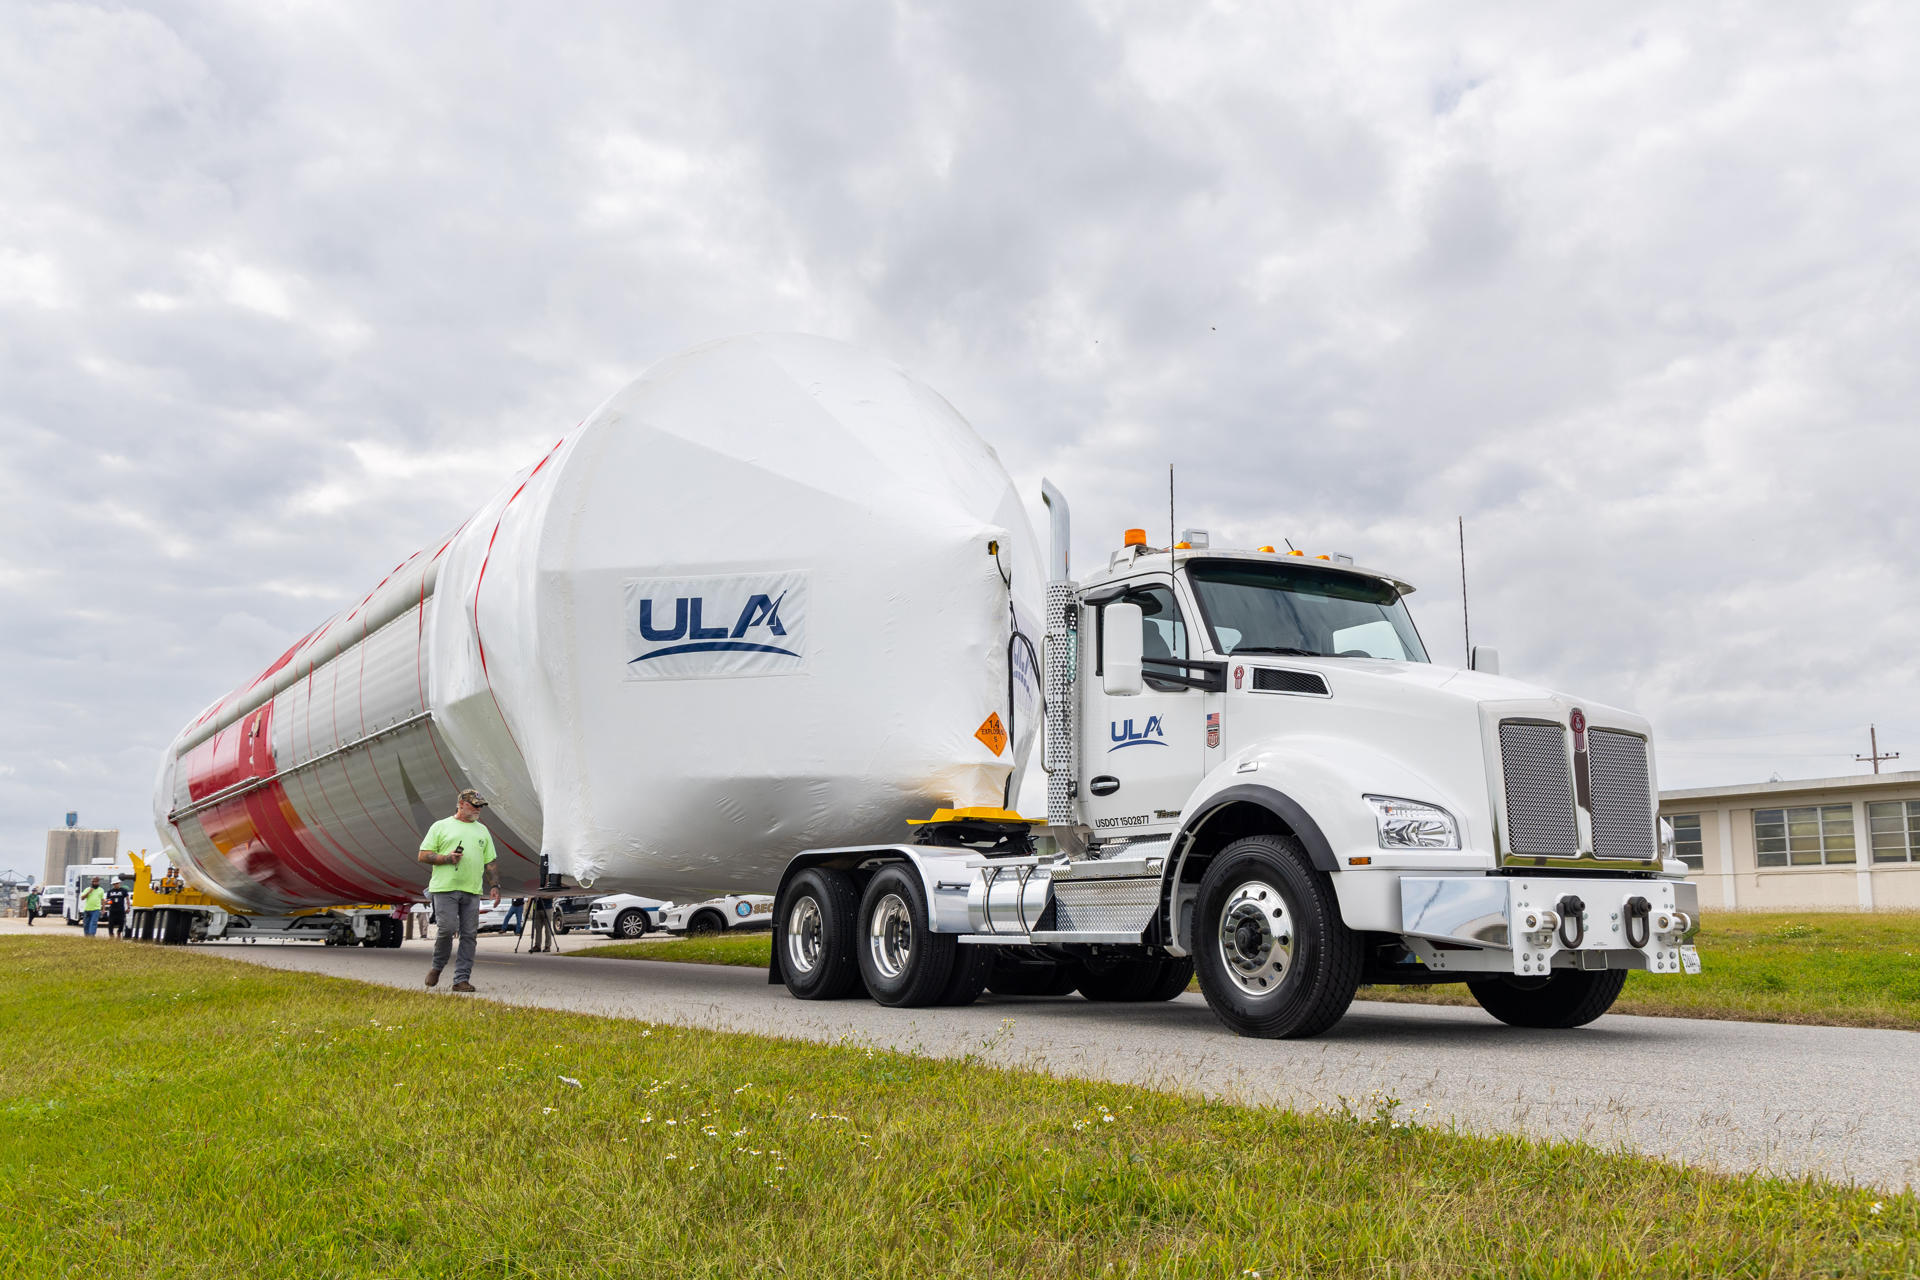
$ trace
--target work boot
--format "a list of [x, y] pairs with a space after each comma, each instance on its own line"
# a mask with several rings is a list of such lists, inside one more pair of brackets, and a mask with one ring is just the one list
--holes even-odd
[[441, 974], [441, 970], [437, 968], [429, 970], [425, 978], [425, 985], [428, 987], [433, 987], [437, 985]]
[[470, 982], [464, 981], [460, 981], [453, 984], [451, 988], [452, 992], [467, 993], [472, 993], [476, 990]]

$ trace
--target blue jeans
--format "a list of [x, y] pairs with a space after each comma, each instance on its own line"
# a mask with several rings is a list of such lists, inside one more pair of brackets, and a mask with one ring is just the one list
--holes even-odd
[[83, 912], [84, 934], [89, 937], [95, 936], [101, 911], [95, 909]]

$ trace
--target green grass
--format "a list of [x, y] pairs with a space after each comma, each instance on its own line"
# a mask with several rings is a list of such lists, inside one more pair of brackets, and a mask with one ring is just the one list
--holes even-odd
[[[1920, 1030], [1920, 913], [1812, 914], [1715, 914], [1707, 916], [1697, 941], [1702, 953], [1702, 974], [1671, 977], [1632, 972], [1615, 1012], [1639, 1014]], [[770, 935], [757, 933], [673, 942], [640, 942], [597, 947], [572, 954], [613, 958], [671, 960], [766, 967], [769, 957]], [[1432, 987], [1387, 986], [1362, 988], [1361, 999], [1463, 1005], [1474, 1003], [1462, 984]]]
[[622, 959], [660, 960], [766, 968], [770, 963], [771, 934], [765, 930], [748, 933], [719, 934], [673, 941], [642, 941], [610, 944], [569, 952], [570, 956]]
[[[1697, 940], [1703, 968], [1699, 975], [1659, 976], [1634, 971], [1613, 1011], [1634, 1014], [1920, 1030], [1920, 913], [1749, 913], [1706, 914]], [[1472, 1004], [1463, 985], [1434, 987], [1374, 987], [1362, 989], [1361, 998], [1424, 1003]]]
[[1807, 1180], [1730, 1177], [1570, 1145], [1460, 1136], [1406, 1122], [1390, 1098], [1361, 1101], [1345, 1115], [1299, 1115], [851, 1047], [825, 1047], [519, 1008], [264, 969], [201, 953], [60, 939], [0, 938], [0, 1026], [0, 1275], [162, 1277], [301, 1276], [589, 1277], [751, 1274], [921, 1276], [1285, 1275], [1326, 1277], [1885, 1276], [1920, 1271], [1920, 1201]]

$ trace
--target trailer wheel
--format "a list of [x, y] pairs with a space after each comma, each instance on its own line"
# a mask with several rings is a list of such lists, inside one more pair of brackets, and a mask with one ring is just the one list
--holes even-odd
[[1082, 973], [1077, 989], [1087, 1000], [1098, 1002], [1156, 1002], [1168, 1000], [1185, 991], [1191, 981], [1194, 967], [1192, 959], [1166, 957], [1130, 959], [1089, 964]]
[[781, 969], [788, 991], [797, 998], [811, 1000], [838, 999], [852, 992], [860, 982], [860, 967], [855, 953], [860, 896], [850, 876], [843, 872], [817, 867], [800, 871], [787, 888], [781, 916], [776, 918], [772, 942], [782, 961]]
[[1508, 1025], [1527, 1028], [1568, 1029], [1588, 1024], [1607, 1012], [1623, 989], [1628, 972], [1623, 968], [1597, 971], [1568, 970], [1554, 973], [1544, 979], [1518, 979], [1505, 976], [1467, 982], [1469, 991], [1485, 1011]]
[[161, 912], [161, 942], [165, 945], [185, 945], [189, 941], [191, 929], [191, 916], [187, 911], [169, 909]]
[[1301, 845], [1289, 836], [1257, 835], [1236, 840], [1215, 857], [1202, 881], [1195, 916], [1195, 957], [1202, 993], [1218, 1019], [1238, 1034], [1264, 1038], [1304, 1038], [1322, 1033], [1343, 1017], [1359, 985], [1364, 957], [1361, 939], [1344, 925], [1330, 885], [1313, 870]]
[[917, 873], [897, 864], [880, 869], [869, 882], [859, 906], [857, 955], [861, 976], [870, 995], [879, 1003], [893, 1007], [923, 1007], [936, 1003], [947, 990], [959, 947], [954, 936], [930, 932], [924, 888]]
[[635, 939], [643, 937], [648, 932], [648, 924], [645, 912], [637, 908], [631, 908], [620, 913], [616, 918], [613, 931], [618, 938]]
[[1003, 956], [997, 958], [988, 982], [988, 989], [997, 995], [1014, 997], [1033, 996], [1051, 997], [1068, 995], [1077, 989], [1081, 975], [1079, 965], [1069, 962], [1013, 960]]

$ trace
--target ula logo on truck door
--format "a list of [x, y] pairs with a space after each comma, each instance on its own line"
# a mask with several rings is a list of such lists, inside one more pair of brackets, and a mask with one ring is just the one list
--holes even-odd
[[1110, 722], [1110, 737], [1112, 744], [1109, 748], [1109, 753], [1125, 748], [1143, 745], [1167, 746], [1161, 716], [1154, 715], [1147, 718], [1143, 727], [1136, 730], [1135, 721], [1131, 718], [1121, 721]]
[[806, 652], [807, 574], [789, 572], [697, 578], [634, 580], [624, 583], [627, 680], [785, 674], [804, 669]]

